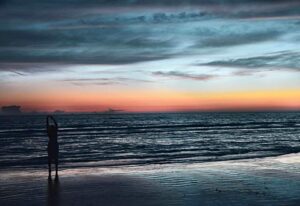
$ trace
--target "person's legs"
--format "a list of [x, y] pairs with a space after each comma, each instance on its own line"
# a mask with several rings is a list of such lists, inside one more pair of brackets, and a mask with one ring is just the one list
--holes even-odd
[[58, 178], [58, 158], [55, 159], [56, 175], [56, 178]]
[[54, 155], [55, 160], [55, 164], [56, 174], [56, 180], [58, 177], [58, 158], [59, 148], [58, 143], [56, 143], [55, 152], [55, 157]]
[[48, 157], [48, 168], [49, 174], [48, 175], [48, 179], [51, 179], [51, 161]]

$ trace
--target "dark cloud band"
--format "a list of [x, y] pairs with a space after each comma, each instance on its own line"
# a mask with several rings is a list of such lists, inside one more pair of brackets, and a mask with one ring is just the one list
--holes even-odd
[[272, 54], [264, 56], [259, 56], [247, 58], [234, 59], [228, 60], [214, 61], [203, 64], [200, 65], [204, 65], [215, 66], [224, 67], [229, 67], [248, 68], [252, 69], [267, 68], [277, 68], [281, 69], [284, 68], [295, 69], [300, 70], [300, 53], [294, 52], [281, 52], [283, 53]]
[[[37, 72], [46, 70], [53, 65], [91, 64], [114, 65], [131, 64], [169, 59], [188, 54], [197, 54], [209, 48], [220, 49], [227, 49], [233, 46], [258, 43], [274, 40], [290, 32], [299, 32], [298, 25], [293, 27], [286, 24], [272, 24], [268, 26], [259, 24], [254, 21], [241, 23], [240, 18], [248, 18], [282, 16], [289, 17], [300, 13], [300, 1], [269, 1], [207, 0], [201, 1], [191, 0], [181, 1], [177, 0], [171, 1], [163, 0], [159, 1], [141, 0], [128, 1], [88, 0], [70, 0], [66, 1], [54, 0], [50, 1], [36, 0], [27, 0], [26, 5], [20, 0], [1, 1], [0, 12], [0, 71]], [[208, 65], [242, 65], [246, 67], [250, 65], [263, 66], [257, 58], [230, 62], [219, 61], [208, 63]], [[298, 68], [298, 64], [291, 59], [280, 57], [282, 61], [287, 63], [281, 64], [294, 68]], [[189, 8], [177, 6], [183, 4], [193, 6]], [[201, 7], [192, 7], [199, 4]], [[177, 5], [176, 9], [170, 8]], [[156, 10], [150, 10], [157, 6]]]

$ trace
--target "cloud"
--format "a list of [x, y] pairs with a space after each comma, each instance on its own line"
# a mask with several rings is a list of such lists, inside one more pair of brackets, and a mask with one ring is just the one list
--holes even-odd
[[205, 38], [198, 43], [198, 44], [194, 45], [194, 47], [224, 47], [240, 45], [254, 43], [256, 43], [264, 41], [268, 41], [276, 38], [280, 36], [282, 32], [274, 31], [267, 31], [263, 32], [259, 32], [241, 33], [222, 34], [218, 35], [213, 35], [210, 37]]
[[[26, 63], [34, 65], [35, 63], [40, 64], [46, 63], [51, 64], [92, 64], [113, 65], [130, 64], [148, 61], [167, 59], [173, 55], [167, 53], [151, 51], [142, 51], [130, 49], [126, 51], [117, 47], [107, 48], [96, 48], [91, 45], [91, 47], [75, 48], [70, 47], [68, 48], [63, 48], [45, 49], [41, 48], [37, 49], [24, 49], [20, 48], [8, 49], [3, 49], [0, 53], [0, 61], [7, 64], [12, 63]], [[18, 69], [22, 69], [19, 66]]]
[[164, 72], [160, 71], [155, 71], [157, 72], [152, 72], [153, 75], [158, 76], [173, 78], [186, 79], [190, 80], [205, 81], [213, 79], [217, 77], [216, 75], [204, 74], [193, 74], [181, 72], [175, 71]]
[[109, 78], [68, 78], [60, 80], [58, 81], [67, 82], [79, 86], [98, 85], [125, 85], [129, 83], [151, 83], [154, 81], [149, 80], [132, 78], [120, 77], [113, 77]]
[[[203, 8], [208, 11], [211, 11], [221, 16], [238, 17], [256, 17], [285, 15], [293, 15], [299, 13], [299, 1], [295, 0], [200, 0], [153, 0], [74, 0], [65, 1], [55, 0], [45, 0], [41, 1], [35, 0], [27, 0], [25, 5], [22, 0], [14, 0], [10, 1], [0, 1], [0, 9], [1, 6], [7, 10], [12, 10], [13, 15], [25, 18], [56, 19], [63, 16], [64, 18], [66, 13], [73, 16], [80, 15], [85, 9], [101, 9], [107, 12], [113, 8], [117, 9], [124, 8], [131, 10], [155, 8], [181, 8], [185, 7], [196, 8]], [[36, 12], [28, 12], [34, 10]], [[27, 15], [24, 11], [27, 11]]]
[[260, 68], [275, 68], [280, 69], [284, 68], [300, 70], [300, 53], [298, 52], [289, 52], [285, 51], [287, 52], [275, 53], [264, 56], [260, 56], [245, 58], [234, 59], [215, 61], [210, 62], [202, 64], [201, 65], [215, 66], [226, 67], [249, 68], [253, 69]]
[[239, 69], [241, 70], [234, 71], [232, 74], [232, 75], [237, 76], [250, 76], [258, 72], [252, 70], [246, 69]]
[[[62, 26], [59, 22], [49, 25], [37, 25], [38, 29], [33, 27], [37, 24], [29, 22], [27, 27], [22, 29], [12, 28], [0, 29], [0, 63], [19, 63], [38, 64], [42, 63], [57, 64], [100, 64], [104, 65], [108, 64], [113, 65], [128, 64], [165, 59], [171, 58], [174, 54], [172, 50], [173, 46], [172, 39], [168, 38], [160, 38], [145, 25], [140, 28], [119, 27], [93, 28], [68, 29], [66, 25], [66, 29], [53, 29], [53, 25]], [[75, 20], [75, 26], [79, 26]]]
[[296, 25], [290, 27], [281, 23], [261, 24], [246, 21], [240, 22], [238, 18], [247, 18], [294, 15], [299, 8], [297, 1], [266, 1], [208, 0], [202, 1], [190, 0], [182, 1], [176, 0], [171, 2], [166, 0], [158, 1], [145, 0], [123, 1], [94, 0], [46, 1], [28, 0], [25, 5], [19, 0], [5, 2], [0, 8], [0, 71], [32, 72], [40, 72], [49, 71], [49, 67], [54, 70], [64, 70], [65, 66], [55, 69], [55, 65], [95, 64], [104, 65], [117, 65], [132, 64], [170, 59], [189, 54], [195, 55], [200, 49], [202, 53], [208, 48], [223, 48], [240, 45], [257, 43], [274, 40], [281, 36], [290, 32], [300, 32]]
[[[113, 0], [115, 1], [107, 0], [72, 0], [68, 1], [52, 0], [45, 0], [41, 1], [35, 0], [28, 0], [28, 3], [32, 5], [50, 5], [48, 4], [57, 5], [76, 5], [80, 6], [85, 5], [89, 5], [96, 6], [94, 5], [109, 6], [130, 6], [135, 5], [139, 6], [144, 5], [165, 5], [169, 6], [178, 5], [217, 5], [221, 4], [222, 5], [227, 4], [231, 5], [238, 4], [246, 4], [253, 3], [258, 4], [256, 3], [263, 4], [286, 3], [297, 2], [297, 0], [200, 0], [202, 1], [196, 0], [172, 0], [171, 2], [168, 0]], [[19, 4], [23, 0], [18, 0], [10, 1], [2, 0], [1, 2], [9, 4], [9, 3], [13, 4]]]
[[[131, 64], [150, 61], [169, 59], [186, 53], [182, 46], [188, 39], [182, 39], [182, 36], [190, 35], [193, 41], [191, 47], [196, 48], [204, 49], [208, 47], [226, 47], [245, 44], [254, 43], [275, 39], [282, 34], [277, 30], [256, 31], [260, 29], [254, 29], [244, 32], [239, 30], [238, 25], [228, 28], [217, 30], [208, 26], [201, 29], [197, 26], [193, 27], [189, 27], [186, 25], [180, 25], [186, 27], [186, 31], [180, 31], [174, 30], [177, 26], [172, 24], [168, 27], [161, 25], [150, 26], [146, 24], [141, 25], [127, 26], [112, 28], [93, 28], [70, 30], [53, 30], [52, 28], [34, 29], [30, 28], [23, 30], [12, 29], [0, 30], [0, 36], [2, 36], [0, 43], [0, 64], [7, 64], [11, 63], [16, 64], [26, 63], [27, 65], [42, 64], [90, 64], [113, 65]], [[17, 67], [16, 70], [28, 70], [26, 65], [23, 67]], [[3, 65], [0, 69], [5, 69]], [[190, 30], [194, 30], [193, 34]], [[36, 71], [34, 68], [30, 70]]]
[[43, 72], [56, 72], [61, 70], [63, 67], [64, 71], [66, 71], [70, 65], [62, 64], [42, 63], [36, 63], [24, 62], [14, 63], [0, 62], [0, 72], [10, 72], [24, 76], [25, 76], [29, 74]]

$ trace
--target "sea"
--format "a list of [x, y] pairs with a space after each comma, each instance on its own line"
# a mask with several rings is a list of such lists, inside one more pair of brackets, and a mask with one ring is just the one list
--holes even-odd
[[[96, 167], [104, 168], [121, 167], [142, 167], [152, 165], [174, 165], [178, 167], [196, 163], [267, 157], [300, 152], [300, 112], [189, 112], [185, 113], [130, 113], [60, 114], [54, 115], [59, 127], [58, 135], [59, 149], [59, 168]], [[0, 115], [0, 170], [21, 169], [47, 169], [47, 147], [48, 139], [46, 131], [46, 115], [18, 115], [10, 116]]]

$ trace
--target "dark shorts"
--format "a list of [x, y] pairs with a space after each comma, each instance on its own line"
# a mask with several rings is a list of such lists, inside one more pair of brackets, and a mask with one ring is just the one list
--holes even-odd
[[48, 160], [57, 160], [58, 158], [58, 154], [59, 148], [58, 143], [48, 143], [48, 149], [47, 147], [48, 155]]

